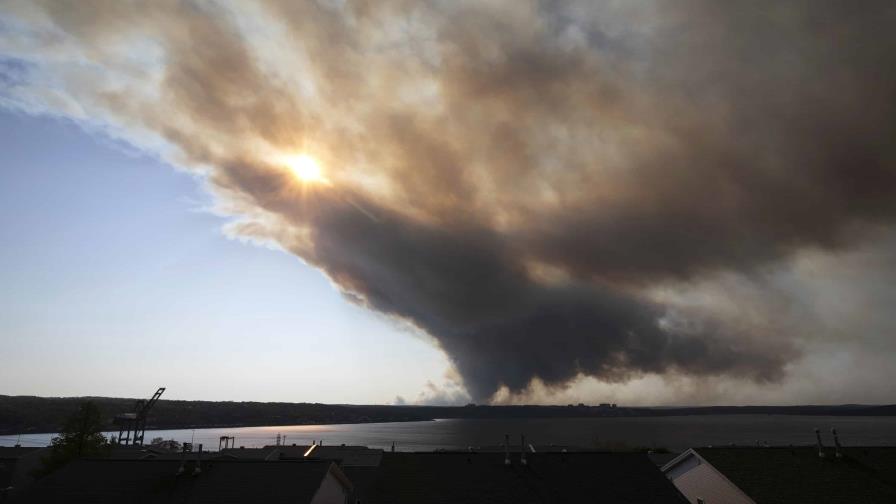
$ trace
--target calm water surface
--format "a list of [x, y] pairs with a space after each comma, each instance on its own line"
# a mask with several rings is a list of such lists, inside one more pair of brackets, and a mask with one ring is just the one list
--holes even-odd
[[[506, 432], [516, 439], [523, 433], [531, 443], [584, 446], [596, 448], [657, 447], [680, 450], [693, 446], [718, 445], [726, 444], [755, 445], [757, 440], [775, 445], [800, 444], [813, 444], [815, 440], [813, 429], [819, 427], [830, 444], [830, 427], [837, 427], [843, 445], [896, 445], [896, 417], [841, 417], [770, 415], [716, 415], [642, 418], [487, 419], [450, 419], [422, 422], [254, 427], [146, 431], [146, 441], [158, 437], [185, 442], [203, 443], [206, 449], [217, 450], [219, 436], [236, 436], [236, 446], [257, 447], [275, 443], [276, 435], [286, 436], [286, 443], [306, 444], [321, 440], [326, 444], [348, 444], [387, 448], [394, 442], [397, 450], [408, 451], [460, 448], [471, 446], [495, 446], [501, 444]], [[29, 434], [21, 436], [22, 446], [48, 445], [52, 434]], [[13, 445], [18, 436], [0, 436], [0, 445]]]

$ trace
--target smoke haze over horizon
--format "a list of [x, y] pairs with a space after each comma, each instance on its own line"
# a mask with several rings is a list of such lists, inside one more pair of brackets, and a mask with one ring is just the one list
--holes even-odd
[[[348, 300], [418, 329], [447, 355], [452, 365], [443, 388], [430, 382], [418, 402], [565, 402], [571, 397], [598, 396], [629, 403], [799, 402], [893, 402], [896, 317], [890, 308], [896, 297], [896, 7], [892, 2], [603, 2], [281, 1], [254, 2], [165, 1], [142, 7], [123, 2], [4, 2], [0, 7], [0, 102], [5, 108], [62, 117], [155, 154], [196, 176], [216, 197], [216, 210], [233, 218], [224, 230], [230, 236], [284, 249], [323, 272]], [[299, 181], [283, 161], [301, 153], [317, 159], [325, 181]]]

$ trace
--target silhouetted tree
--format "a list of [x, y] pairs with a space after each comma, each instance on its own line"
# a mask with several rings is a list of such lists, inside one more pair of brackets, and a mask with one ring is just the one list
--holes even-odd
[[181, 443], [173, 439], [166, 440], [161, 437], [156, 437], [151, 440], [150, 445], [152, 447], [158, 449], [175, 452], [179, 452], [182, 447]]
[[52, 439], [52, 447], [50, 455], [43, 459], [43, 467], [40, 473], [46, 474], [55, 470], [64, 465], [70, 460], [81, 457], [105, 455], [110, 445], [109, 441], [101, 433], [102, 429], [105, 424], [100, 409], [91, 401], [85, 401], [79, 405], [79, 409], [67, 419], [59, 435]]

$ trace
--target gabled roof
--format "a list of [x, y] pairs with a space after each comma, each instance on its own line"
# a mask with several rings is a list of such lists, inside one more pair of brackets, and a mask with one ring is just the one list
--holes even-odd
[[681, 504], [686, 502], [677, 490], [644, 454], [630, 453], [527, 453], [528, 465], [521, 465], [519, 452], [511, 454], [512, 465], [504, 465], [504, 453], [439, 452], [435, 453], [384, 453], [379, 468], [356, 467], [343, 469], [356, 488], [355, 498], [366, 504], [441, 503], [486, 502], [493, 503], [593, 502], [612, 503], [644, 502]]
[[848, 447], [843, 449], [843, 458], [836, 458], [833, 449], [825, 449], [825, 458], [820, 458], [815, 447], [782, 447], [766, 448], [744, 447], [727, 447], [723, 448], [695, 448], [696, 453], [756, 502], [773, 504], [778, 503], [827, 503], [860, 502], [869, 504], [880, 503], [896, 503], [896, 448], [882, 447]]
[[73, 461], [54, 473], [36, 482], [22, 498], [22, 502], [97, 503], [164, 503], [168, 502], [222, 504], [254, 502], [275, 503], [309, 503], [320, 487], [327, 473], [339, 470], [331, 462], [269, 462], [245, 460], [211, 460], [201, 462], [201, 472], [194, 475], [195, 461], [186, 462], [184, 473], [178, 475], [180, 462], [173, 460], [129, 460], [83, 459]]

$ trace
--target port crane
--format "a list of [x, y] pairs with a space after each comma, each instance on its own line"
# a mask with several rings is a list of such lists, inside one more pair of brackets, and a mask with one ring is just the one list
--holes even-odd
[[[118, 444], [129, 445], [127, 444], [139, 445], [143, 445], [147, 416], [150, 410], [158, 400], [165, 390], [165, 387], [160, 387], [149, 400], [139, 399], [136, 401], [134, 413], [126, 413], [117, 415], [114, 420], [114, 424], [119, 426]], [[133, 431], [133, 438], [130, 437]]]

